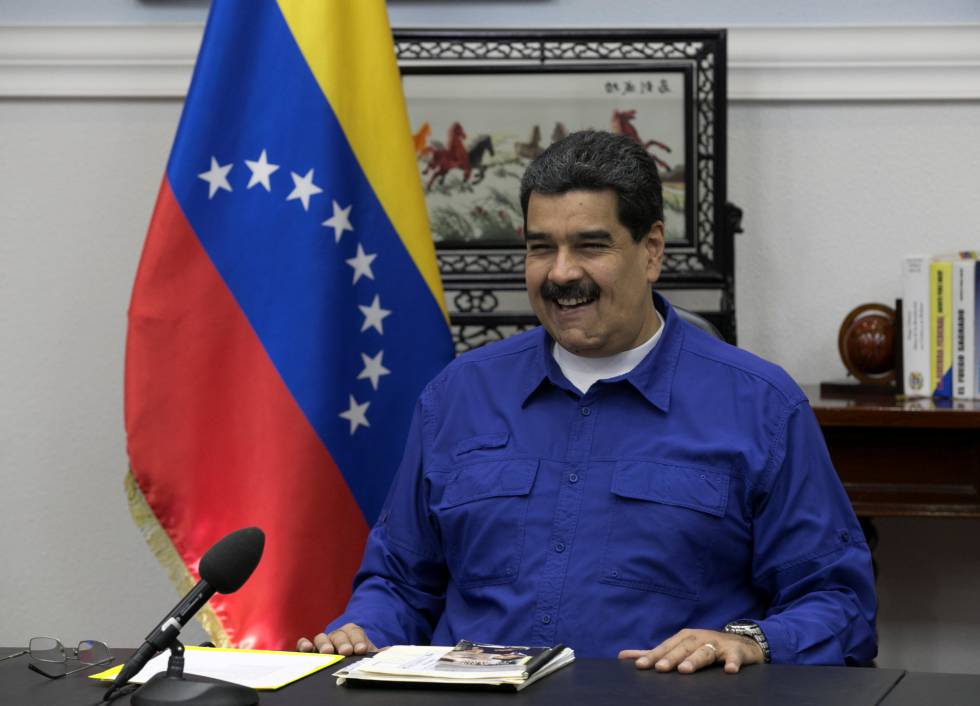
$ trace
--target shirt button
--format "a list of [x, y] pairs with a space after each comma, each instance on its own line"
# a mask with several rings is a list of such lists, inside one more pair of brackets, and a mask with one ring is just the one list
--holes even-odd
[[541, 621], [545, 624], [550, 624], [551, 620], [551, 616], [546, 614], [546, 615], [542, 616]]
[[563, 552], [566, 548], [564, 544], [560, 542], [559, 542], [554, 545], [554, 550], [559, 553]]
[[584, 416], [589, 416], [591, 413], [591, 409], [588, 407], [582, 407], [580, 410], [581, 415]]
[[575, 483], [580, 479], [576, 473], [571, 473], [568, 478], [569, 482], [574, 484]]

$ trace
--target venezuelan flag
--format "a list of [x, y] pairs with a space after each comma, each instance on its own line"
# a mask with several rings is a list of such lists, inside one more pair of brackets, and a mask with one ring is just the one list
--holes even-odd
[[265, 553], [254, 575], [238, 593], [214, 598], [204, 625], [218, 642], [243, 647], [292, 649], [298, 636], [314, 634], [344, 608], [369, 527], [376, 518], [402, 451], [415, 399], [424, 385], [452, 357], [452, 343], [383, 0], [216, 0], [213, 4], [189, 92], [138, 269], [129, 313], [125, 397], [130, 474], [126, 481], [132, 510], [156, 552], [185, 586], [197, 580], [197, 564], [203, 552], [228, 531], [255, 524], [267, 533]]

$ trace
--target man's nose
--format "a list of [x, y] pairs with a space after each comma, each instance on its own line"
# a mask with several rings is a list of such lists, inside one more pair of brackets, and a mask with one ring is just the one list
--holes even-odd
[[563, 284], [581, 279], [583, 275], [583, 271], [577, 260], [572, 253], [559, 249], [548, 275], [549, 280], [558, 284]]

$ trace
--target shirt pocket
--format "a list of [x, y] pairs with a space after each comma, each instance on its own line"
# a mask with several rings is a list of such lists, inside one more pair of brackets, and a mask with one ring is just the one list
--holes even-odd
[[455, 456], [458, 458], [475, 451], [497, 450], [506, 446], [510, 435], [506, 432], [498, 432], [479, 435], [463, 439], [456, 444], [455, 449]]
[[517, 577], [522, 560], [528, 499], [538, 468], [538, 461], [527, 459], [497, 459], [467, 465], [459, 469], [449, 481], [435, 510], [442, 534], [448, 567], [457, 585], [464, 588], [513, 582]]
[[612, 501], [609, 528], [602, 560], [601, 582], [667, 594], [681, 598], [697, 599], [701, 590], [706, 557], [711, 543], [721, 529], [728, 501], [729, 477], [727, 472], [655, 462], [637, 461], [621, 461], [615, 466], [611, 487]]

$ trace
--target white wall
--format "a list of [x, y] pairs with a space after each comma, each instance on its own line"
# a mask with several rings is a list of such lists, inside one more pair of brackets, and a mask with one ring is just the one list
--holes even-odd
[[[884, 24], [890, 25], [928, 23], [980, 22], [980, 6], [973, 0], [936, 0], [926, 3], [921, 0], [820, 0], [754, 0], [750, 2], [732, 2], [724, 0], [688, 0], [678, 3], [657, 2], [653, 0], [617, 0], [603, 4], [602, 19], [595, 16], [596, 0], [386, 0], [393, 26], [555, 27], [642, 24], [646, 26], [722, 26]], [[10, 23], [97, 23], [202, 22], [210, 3], [206, 0], [0, 0], [0, 21]]]
[[[67, 641], [101, 637], [118, 646], [134, 645], [176, 601], [176, 595], [128, 515], [122, 480], [128, 465], [122, 423], [122, 377], [127, 305], [136, 265], [181, 108], [178, 101], [128, 101], [0, 100], [0, 409], [0, 636], [0, 645], [18, 645], [35, 635], [63, 636]], [[200, 642], [205, 635], [198, 627], [188, 638]]]
[[[0, 554], [0, 645], [21, 644], [33, 634], [54, 634], [72, 640], [100, 635], [115, 645], [133, 645], [177, 598], [128, 517], [121, 483], [127, 464], [122, 424], [122, 364], [126, 309], [135, 267], [180, 110], [179, 99], [51, 98], [0, 97]], [[867, 300], [890, 302], [898, 293], [898, 258], [908, 250], [944, 250], [980, 244], [977, 180], [980, 173], [980, 100], [953, 102], [735, 102], [730, 109], [729, 198], [745, 209], [745, 232], [737, 242], [736, 290], [740, 344], [784, 366], [802, 383], [843, 375], [835, 347], [838, 324], [849, 309]], [[979, 522], [946, 520], [880, 520], [881, 665], [922, 670], [980, 672], [980, 607], [974, 597], [980, 580]], [[582, 19], [581, 1], [548, 3], [471, 3], [478, 13], [499, 12], [504, 26], [523, 17], [540, 26], [551, 16]], [[406, 25], [440, 24], [452, 4], [393, 3], [392, 15]], [[609, 26], [631, 24], [636, 3], [625, 3], [606, 17]], [[0, 23], [11, 6], [0, 3]], [[559, 5], [572, 12], [546, 14]]]
[[977, 189], [980, 165], [980, 103], [735, 103], [730, 109], [729, 198], [745, 210], [744, 233], [736, 240], [736, 300], [740, 345], [784, 366], [797, 380], [814, 382], [844, 375], [837, 350], [837, 330], [847, 313], [861, 302], [876, 301], [891, 305], [900, 294], [899, 263], [903, 254], [980, 248], [980, 201]]

